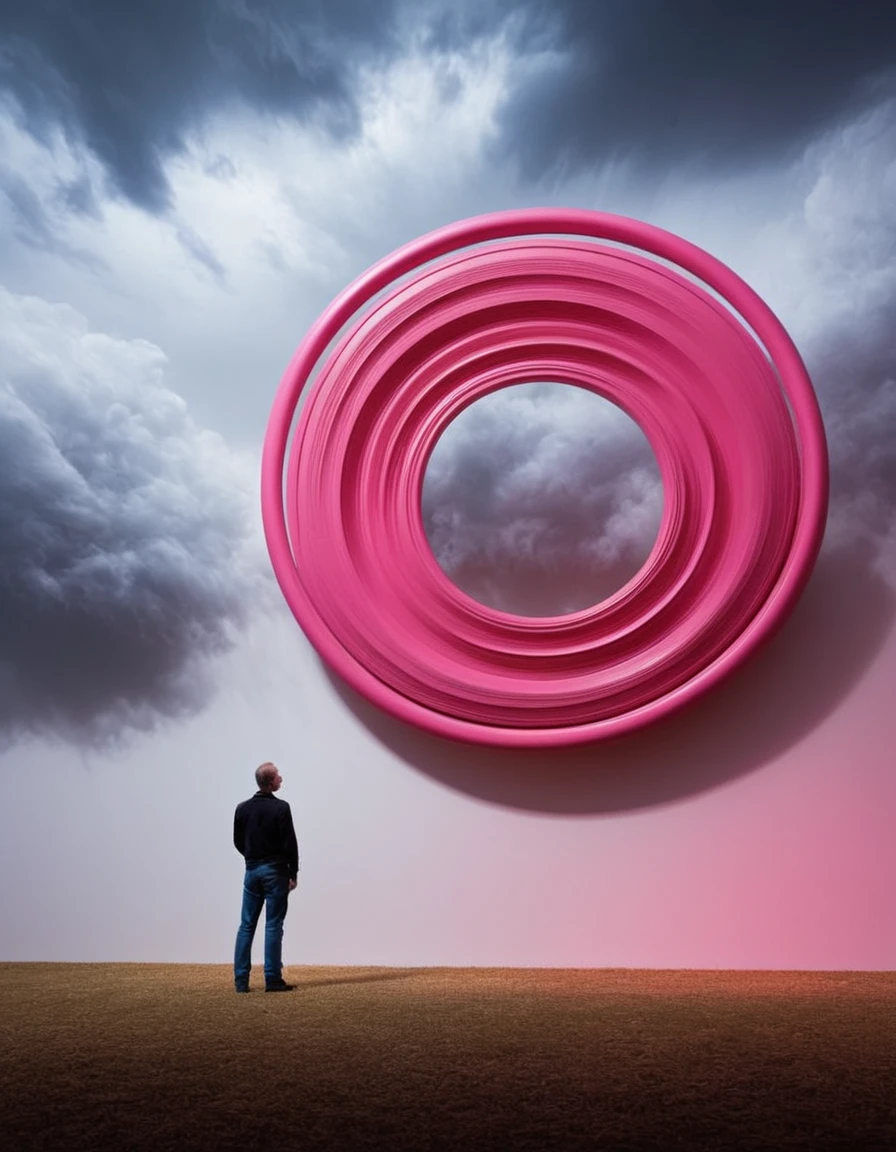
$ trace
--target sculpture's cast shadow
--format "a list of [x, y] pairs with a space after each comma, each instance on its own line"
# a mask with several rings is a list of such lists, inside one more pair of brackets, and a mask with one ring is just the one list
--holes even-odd
[[332, 673], [327, 673], [340, 698], [376, 739], [413, 768], [454, 789], [495, 804], [535, 811], [575, 814], [629, 810], [670, 802], [711, 788], [771, 761], [806, 736], [845, 699], [881, 648], [896, 615], [896, 594], [875, 568], [870, 551], [825, 549], [805, 591], [790, 618], [769, 642], [723, 684], [685, 710], [642, 731], [611, 741], [565, 749], [524, 751], [477, 747], [442, 739], [403, 724], [368, 703]]

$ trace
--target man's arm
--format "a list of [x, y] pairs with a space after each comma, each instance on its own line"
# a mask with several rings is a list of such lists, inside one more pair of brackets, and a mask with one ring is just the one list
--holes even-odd
[[284, 802], [285, 806], [283, 821], [283, 829], [284, 847], [287, 857], [290, 879], [295, 887], [299, 868], [299, 858], [298, 847], [290, 808], [288, 803]]
[[243, 816], [239, 805], [235, 811], [234, 819], [233, 838], [233, 842], [235, 847], [240, 854], [244, 856], [245, 840], [245, 828]]

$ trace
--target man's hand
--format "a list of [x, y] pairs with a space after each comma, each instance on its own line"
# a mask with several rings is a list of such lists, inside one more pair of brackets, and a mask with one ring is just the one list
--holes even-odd
[[296, 889], [297, 885], [297, 879], [290, 879], [288, 883], [289, 891]]

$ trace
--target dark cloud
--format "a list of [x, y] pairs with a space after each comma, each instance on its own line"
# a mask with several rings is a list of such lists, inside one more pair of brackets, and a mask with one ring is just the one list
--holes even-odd
[[215, 0], [29, 0], [0, 0], [0, 84], [14, 95], [30, 130], [40, 136], [57, 123], [74, 139], [82, 141], [102, 162], [116, 190], [153, 213], [169, 206], [170, 191], [164, 168], [165, 158], [183, 148], [186, 135], [214, 109], [236, 102], [281, 116], [320, 118], [335, 135], [351, 131], [358, 120], [354, 81], [358, 64], [395, 48], [395, 0]]
[[861, 328], [846, 319], [819, 341], [806, 359], [818, 392], [828, 434], [831, 462], [832, 498], [835, 514], [840, 513], [836, 531], [847, 534], [866, 533], [883, 537], [896, 527], [896, 335], [896, 296], [862, 317]]
[[0, 735], [7, 739], [24, 732], [53, 733], [89, 740], [112, 738], [128, 727], [148, 728], [162, 715], [183, 715], [199, 709], [211, 690], [207, 658], [227, 650], [247, 618], [261, 568], [251, 556], [253, 502], [236, 462], [221, 440], [193, 425], [182, 401], [161, 383], [162, 355], [142, 341], [127, 343], [89, 332], [76, 312], [0, 291], [0, 555]]
[[545, 5], [535, 1], [506, 7], [526, 14], [519, 42], [525, 54], [517, 84], [500, 119], [502, 148], [517, 157], [528, 178], [567, 174], [611, 160], [624, 160], [657, 174], [673, 163], [735, 169], [783, 158], [819, 130], [877, 100], [896, 83], [896, 5], [885, 3], [849, 4], [836, 0], [757, 0], [745, 5], [709, 0], [555, 0]]
[[832, 517], [830, 527], [833, 536], [896, 543], [896, 165], [896, 102], [895, 98], [816, 144], [804, 161], [817, 176], [798, 213], [793, 213], [772, 232], [780, 247], [769, 252], [769, 259], [802, 266], [797, 283], [805, 330], [801, 348], [818, 394], [828, 435], [831, 465]]

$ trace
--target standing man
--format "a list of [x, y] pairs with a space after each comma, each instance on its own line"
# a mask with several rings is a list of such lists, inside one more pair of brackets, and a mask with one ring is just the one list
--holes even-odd
[[258, 789], [254, 796], [238, 805], [235, 812], [233, 838], [235, 847], [245, 859], [245, 870], [241, 921], [236, 938], [234, 965], [235, 986], [238, 993], [249, 992], [252, 943], [262, 907], [266, 905], [265, 926], [264, 969], [265, 992], [292, 991], [296, 986], [283, 981], [281, 954], [284, 921], [287, 911], [289, 893], [296, 888], [299, 864], [297, 843], [289, 804], [273, 795], [282, 785], [281, 773], [273, 763], [265, 762], [256, 769], [255, 776]]

